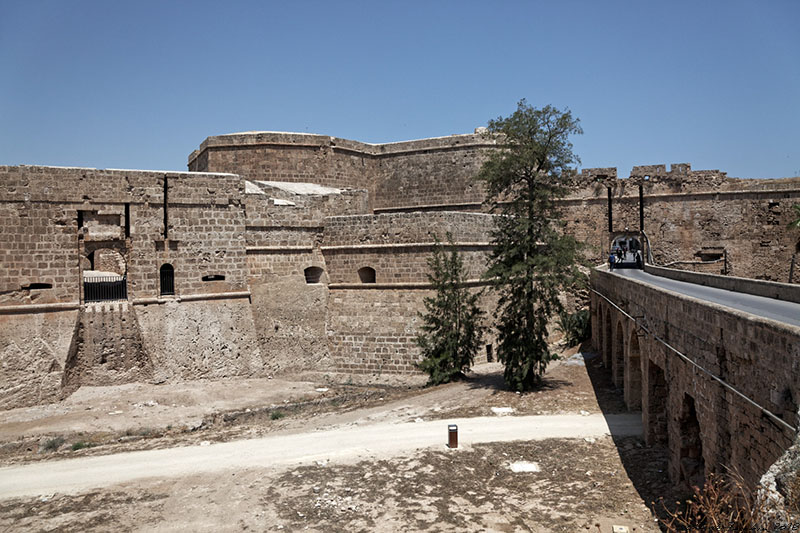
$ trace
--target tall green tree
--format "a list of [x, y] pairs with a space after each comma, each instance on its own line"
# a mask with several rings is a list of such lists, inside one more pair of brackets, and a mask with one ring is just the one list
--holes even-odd
[[472, 292], [468, 289], [466, 275], [462, 259], [453, 242], [452, 237], [448, 232], [447, 236], [450, 252], [445, 251], [437, 237], [432, 255], [428, 261], [429, 268], [428, 279], [435, 291], [434, 296], [424, 298], [425, 313], [421, 315], [423, 323], [416, 341], [422, 352], [423, 358], [418, 367], [429, 375], [429, 384], [433, 385], [449, 382], [464, 375], [471, 367], [474, 361], [474, 357], [480, 347], [484, 329], [481, 324], [484, 313], [478, 306], [480, 294]]
[[566, 186], [580, 160], [573, 152], [569, 136], [582, 133], [579, 122], [568, 110], [561, 111], [548, 105], [538, 110], [522, 99], [512, 115], [489, 121], [487, 133], [496, 139], [500, 149], [488, 158], [478, 176], [485, 181], [488, 201], [493, 211], [500, 213], [492, 237], [494, 246], [486, 276], [494, 281], [499, 296], [496, 317], [498, 332], [498, 357], [505, 365], [504, 377], [508, 388], [521, 391], [532, 388], [539, 384], [549, 362], [555, 358], [548, 346], [548, 323], [553, 316], [562, 311], [559, 292], [576, 284], [582, 277], [578, 269], [580, 243], [564, 232], [564, 224], [555, 201], [566, 194]]

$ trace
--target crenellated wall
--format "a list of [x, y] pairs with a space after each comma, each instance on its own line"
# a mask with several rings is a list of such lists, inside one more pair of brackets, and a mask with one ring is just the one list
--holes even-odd
[[[639, 186], [643, 187], [644, 229], [650, 240], [656, 264], [697, 261], [709, 257], [727, 255], [727, 263], [710, 266], [675, 265], [675, 267], [719, 273], [727, 266], [726, 273], [731, 275], [787, 282], [793, 255], [800, 253], [800, 235], [786, 226], [793, 220], [792, 204], [800, 203], [800, 178], [746, 180], [726, 177], [724, 171], [692, 171], [689, 164], [675, 164], [668, 173], [663, 165], [634, 167], [631, 178], [617, 179], [615, 169], [585, 169], [568, 197], [560, 202], [569, 232], [590, 245], [590, 258], [598, 263], [604, 260], [610, 247], [608, 193], [611, 192], [612, 228], [614, 232], [622, 232], [627, 228], [633, 232], [640, 230], [639, 207]], [[794, 282], [800, 281], [796, 274]]]

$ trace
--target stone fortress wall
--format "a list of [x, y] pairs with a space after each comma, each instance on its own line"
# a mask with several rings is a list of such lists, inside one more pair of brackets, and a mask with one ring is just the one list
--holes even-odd
[[[171, 379], [219, 378], [236, 375], [258, 375], [264, 365], [254, 332], [247, 277], [243, 182], [235, 175], [21, 166], [0, 168], [0, 211], [5, 221], [2, 232], [0, 319], [0, 407], [7, 408], [55, 400], [83, 385], [107, 385], [143, 380], [159, 382]], [[111, 264], [123, 265], [128, 297], [114, 302], [85, 303], [82, 283], [93, 271]], [[160, 268], [167, 263], [174, 268], [174, 295], [160, 295]]]
[[[210, 137], [189, 157], [189, 173], [44, 167], [0, 167], [0, 267], [0, 408], [54, 400], [82, 385], [268, 375], [277, 372], [414, 373], [418, 352], [413, 342], [424, 297], [431, 294], [425, 272], [434, 241], [450, 232], [465, 261], [474, 290], [480, 290], [493, 220], [483, 205], [484, 188], [474, 178], [494, 143], [478, 133], [376, 145], [317, 135], [257, 132]], [[601, 262], [609, 245], [608, 211], [610, 190], [613, 231], [638, 230], [638, 187], [643, 189], [645, 225], [658, 263], [727, 254], [727, 273], [785, 281], [799, 237], [786, 229], [792, 203], [800, 201], [800, 179], [738, 181], [718, 171], [694, 171], [684, 165], [635, 167], [631, 178], [618, 180], [616, 168], [582, 170], [562, 204], [569, 230], [590, 245], [590, 258]], [[85, 303], [82, 280], [93, 271], [125, 274], [128, 292], [123, 302]], [[161, 269], [166, 264], [174, 269], [174, 294], [162, 294]], [[487, 312], [493, 309], [490, 293], [483, 296]], [[721, 269], [718, 262], [700, 267]]]

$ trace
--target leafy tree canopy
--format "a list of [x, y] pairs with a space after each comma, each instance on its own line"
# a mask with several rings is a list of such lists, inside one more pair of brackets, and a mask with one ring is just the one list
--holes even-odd
[[563, 289], [573, 286], [584, 278], [578, 270], [580, 244], [566, 233], [555, 201], [563, 195], [579, 160], [572, 150], [570, 136], [582, 133], [579, 122], [568, 110], [562, 111], [552, 107], [534, 108], [521, 100], [512, 116], [490, 120], [488, 130], [500, 146], [500, 150], [490, 156], [478, 175], [486, 183], [487, 199], [494, 212], [500, 212], [492, 238], [494, 246], [486, 276], [495, 282], [499, 295], [497, 312], [498, 336], [498, 357], [505, 365], [505, 380], [510, 389], [525, 390], [538, 385], [549, 361], [555, 358], [548, 348], [548, 321], [563, 309], [558, 295]]

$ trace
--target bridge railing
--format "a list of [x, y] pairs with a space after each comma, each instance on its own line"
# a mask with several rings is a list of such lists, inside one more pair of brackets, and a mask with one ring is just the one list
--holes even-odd
[[766, 297], [800, 304], [800, 285], [737, 277], [708, 274], [668, 268], [646, 264], [644, 270], [651, 274], [676, 280], [758, 296]]

